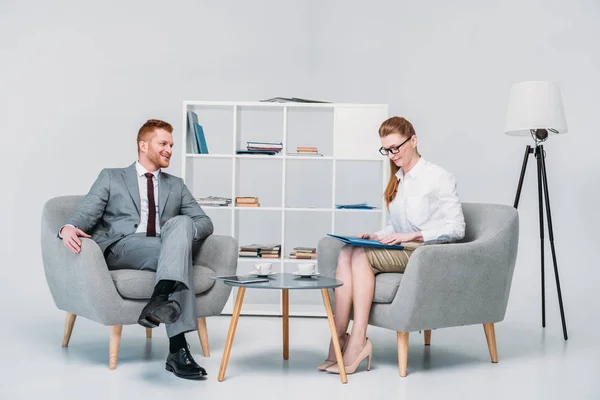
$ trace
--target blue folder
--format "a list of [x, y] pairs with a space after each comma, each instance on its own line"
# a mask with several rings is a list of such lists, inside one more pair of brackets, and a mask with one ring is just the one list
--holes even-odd
[[209, 154], [208, 149], [203, 129], [201, 125], [197, 123], [194, 123], [196, 136], [199, 147], [199, 153], [202, 154]]
[[400, 250], [404, 249], [404, 245], [390, 245], [384, 244], [376, 240], [363, 239], [361, 238], [350, 236], [345, 236], [330, 234], [327, 235], [345, 243], [353, 246], [362, 247], [387, 248], [385, 249], [396, 249]]

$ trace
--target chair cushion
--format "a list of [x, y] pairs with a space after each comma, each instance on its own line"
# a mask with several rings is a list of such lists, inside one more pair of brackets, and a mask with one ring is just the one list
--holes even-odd
[[403, 274], [399, 273], [381, 273], [376, 275], [375, 280], [375, 292], [373, 300], [374, 303], [385, 303], [383, 304], [391, 303], [395, 296], [401, 281]]
[[[155, 284], [155, 273], [151, 271], [125, 270], [118, 270], [110, 271], [112, 278], [117, 290], [122, 297], [128, 299], [149, 299], [152, 295]], [[193, 283], [196, 294], [200, 294], [206, 291], [212, 287], [215, 281], [211, 277], [215, 276], [214, 271], [207, 267], [197, 265], [193, 267]]]

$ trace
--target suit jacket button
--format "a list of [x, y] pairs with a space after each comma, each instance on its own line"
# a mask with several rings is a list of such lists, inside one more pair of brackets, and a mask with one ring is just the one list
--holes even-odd
[[138, 226], [138, 224], [134, 224], [134, 227], [137, 228]]
[[121, 234], [121, 237], [125, 237], [125, 234]]

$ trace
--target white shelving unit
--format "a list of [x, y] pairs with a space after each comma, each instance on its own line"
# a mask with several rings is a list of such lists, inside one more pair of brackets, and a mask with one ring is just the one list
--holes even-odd
[[[382, 196], [388, 177], [388, 159], [379, 154], [380, 141], [377, 129], [388, 116], [388, 104], [298, 103], [228, 102], [184, 101], [182, 109], [183, 136], [181, 142], [183, 158], [181, 175], [194, 197], [218, 196], [231, 197], [233, 204], [237, 196], [259, 196], [260, 207], [202, 207], [214, 222], [216, 233], [234, 236], [240, 245], [277, 243], [282, 245], [281, 259], [238, 258], [238, 274], [249, 273], [256, 261], [273, 262], [276, 271], [293, 272], [297, 263], [318, 261], [289, 259], [288, 255], [295, 246], [317, 247], [317, 241], [328, 233], [349, 234], [379, 230], [386, 222], [387, 217]], [[281, 315], [281, 291], [267, 290], [249, 290], [246, 294], [242, 313], [258, 315]], [[290, 291], [290, 315], [325, 316], [320, 291]], [[194, 154], [188, 149], [187, 110], [194, 111], [203, 127], [209, 154]], [[246, 149], [246, 141], [274, 141], [283, 143], [283, 149], [279, 155], [236, 155], [236, 149]], [[372, 210], [336, 210], [336, 204], [363, 202], [377, 206]], [[316, 146], [323, 157], [290, 155], [299, 146]], [[235, 287], [223, 312], [232, 313], [236, 292]]]

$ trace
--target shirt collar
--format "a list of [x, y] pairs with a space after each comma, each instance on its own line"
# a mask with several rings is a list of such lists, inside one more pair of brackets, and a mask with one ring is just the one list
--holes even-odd
[[[140, 161], [136, 161], [135, 166], [138, 177], [142, 177], [147, 173], [148, 173], [147, 169], [144, 168], [139, 162]], [[158, 179], [158, 174], [160, 173], [160, 169], [158, 169], [158, 170], [151, 173]]]
[[[406, 175], [407, 175], [413, 179], [415, 179], [418, 175], [421, 170], [422, 170], [423, 166], [426, 162], [422, 156], [421, 156], [417, 162], [413, 167]], [[405, 173], [401, 167], [396, 173], [396, 177], [401, 181], [403, 181]]]

